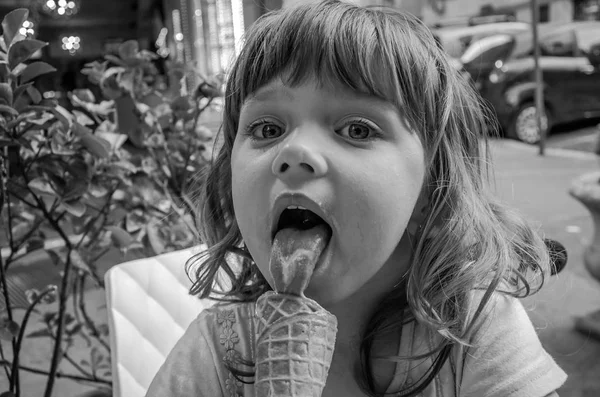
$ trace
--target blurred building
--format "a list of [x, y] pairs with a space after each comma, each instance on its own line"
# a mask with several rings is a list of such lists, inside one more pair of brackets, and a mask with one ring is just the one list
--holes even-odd
[[80, 73], [85, 63], [100, 59], [108, 52], [116, 51], [120, 43], [129, 40], [137, 40], [141, 48], [151, 49], [154, 41], [153, 20], [160, 19], [161, 7], [160, 0], [0, 0], [0, 19], [9, 12], [18, 8], [27, 8], [29, 12], [29, 19], [24, 26], [27, 35], [49, 43], [40, 53], [39, 58], [53, 65], [58, 72], [40, 77], [36, 82], [42, 92], [53, 91], [59, 96], [76, 88], [90, 88], [87, 78]]
[[159, 32], [158, 43], [166, 46], [173, 57], [186, 62], [192, 62], [204, 73], [209, 75], [223, 73], [228, 69], [238, 49], [244, 32], [258, 17], [271, 10], [282, 8], [282, 0], [164, 0], [164, 5], [166, 16], [163, 27], [164, 39]]

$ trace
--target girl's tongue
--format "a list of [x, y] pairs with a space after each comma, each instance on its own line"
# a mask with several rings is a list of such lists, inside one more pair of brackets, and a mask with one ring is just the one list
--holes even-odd
[[304, 292], [310, 281], [313, 271], [320, 256], [331, 238], [331, 232], [327, 224], [319, 224], [309, 229], [301, 230], [293, 227], [280, 229], [274, 237], [270, 259], [270, 270], [276, 292], [304, 296]]

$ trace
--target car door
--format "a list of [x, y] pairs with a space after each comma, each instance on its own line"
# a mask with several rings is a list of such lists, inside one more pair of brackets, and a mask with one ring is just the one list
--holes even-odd
[[583, 112], [583, 117], [587, 118], [600, 116], [600, 64], [593, 65], [588, 57], [589, 52], [592, 47], [600, 45], [600, 22], [591, 22], [581, 26], [581, 28], [575, 29], [578, 47], [578, 53], [576, 59], [578, 66], [577, 82], [575, 85], [579, 91], [579, 102]]
[[545, 100], [551, 104], [553, 121], [559, 123], [576, 119], [581, 117], [582, 105], [582, 98], [581, 94], [583, 82], [580, 63], [575, 62], [576, 47], [577, 49], [575, 34], [572, 28], [562, 28], [541, 37], [540, 42], [540, 66], [542, 70], [545, 87]]

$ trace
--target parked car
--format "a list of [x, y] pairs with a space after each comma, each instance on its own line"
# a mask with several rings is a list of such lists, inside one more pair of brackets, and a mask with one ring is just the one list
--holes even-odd
[[[481, 89], [483, 81], [487, 79], [494, 68], [495, 63], [499, 60], [504, 61], [511, 53], [516, 41], [523, 41], [530, 44], [531, 26], [527, 30], [513, 31], [508, 31], [498, 34], [490, 35], [480, 39], [473, 40], [461, 56], [459, 60], [461, 73], [467, 73], [477, 88]], [[545, 33], [565, 24], [563, 23], [545, 23], [537, 25], [539, 34], [543, 36]]]
[[[558, 25], [554, 24], [541, 27], [539, 37], [541, 55], [539, 61], [543, 76], [545, 115], [542, 119], [542, 129], [548, 131], [556, 125], [583, 119], [600, 117], [600, 21], [578, 21]], [[535, 143], [539, 141], [541, 133], [537, 126], [536, 111], [534, 102], [536, 85], [534, 73], [533, 42], [531, 32], [524, 32], [509, 37], [510, 41], [503, 44], [504, 39], [495, 39], [501, 46], [488, 49], [491, 53], [497, 52], [485, 62], [493, 61], [493, 65], [486, 79], [481, 81], [480, 94], [489, 102], [496, 114], [501, 127], [506, 136], [530, 143]]]
[[515, 33], [530, 30], [530, 24], [525, 22], [497, 22], [495, 23], [488, 23], [471, 26], [450, 26], [433, 29], [432, 33], [440, 45], [450, 57], [458, 60], [469, 46], [473, 42], [489, 36], [505, 33]]

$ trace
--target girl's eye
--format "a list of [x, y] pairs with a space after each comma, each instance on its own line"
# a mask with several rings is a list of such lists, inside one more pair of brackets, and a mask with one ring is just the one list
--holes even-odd
[[283, 128], [269, 121], [263, 120], [257, 120], [249, 125], [246, 129], [246, 133], [254, 139], [274, 139], [280, 137], [284, 132]]
[[341, 135], [350, 139], [353, 140], [363, 141], [372, 139], [378, 136], [376, 129], [371, 123], [366, 120], [354, 120], [346, 124], [340, 131], [340, 135]]

